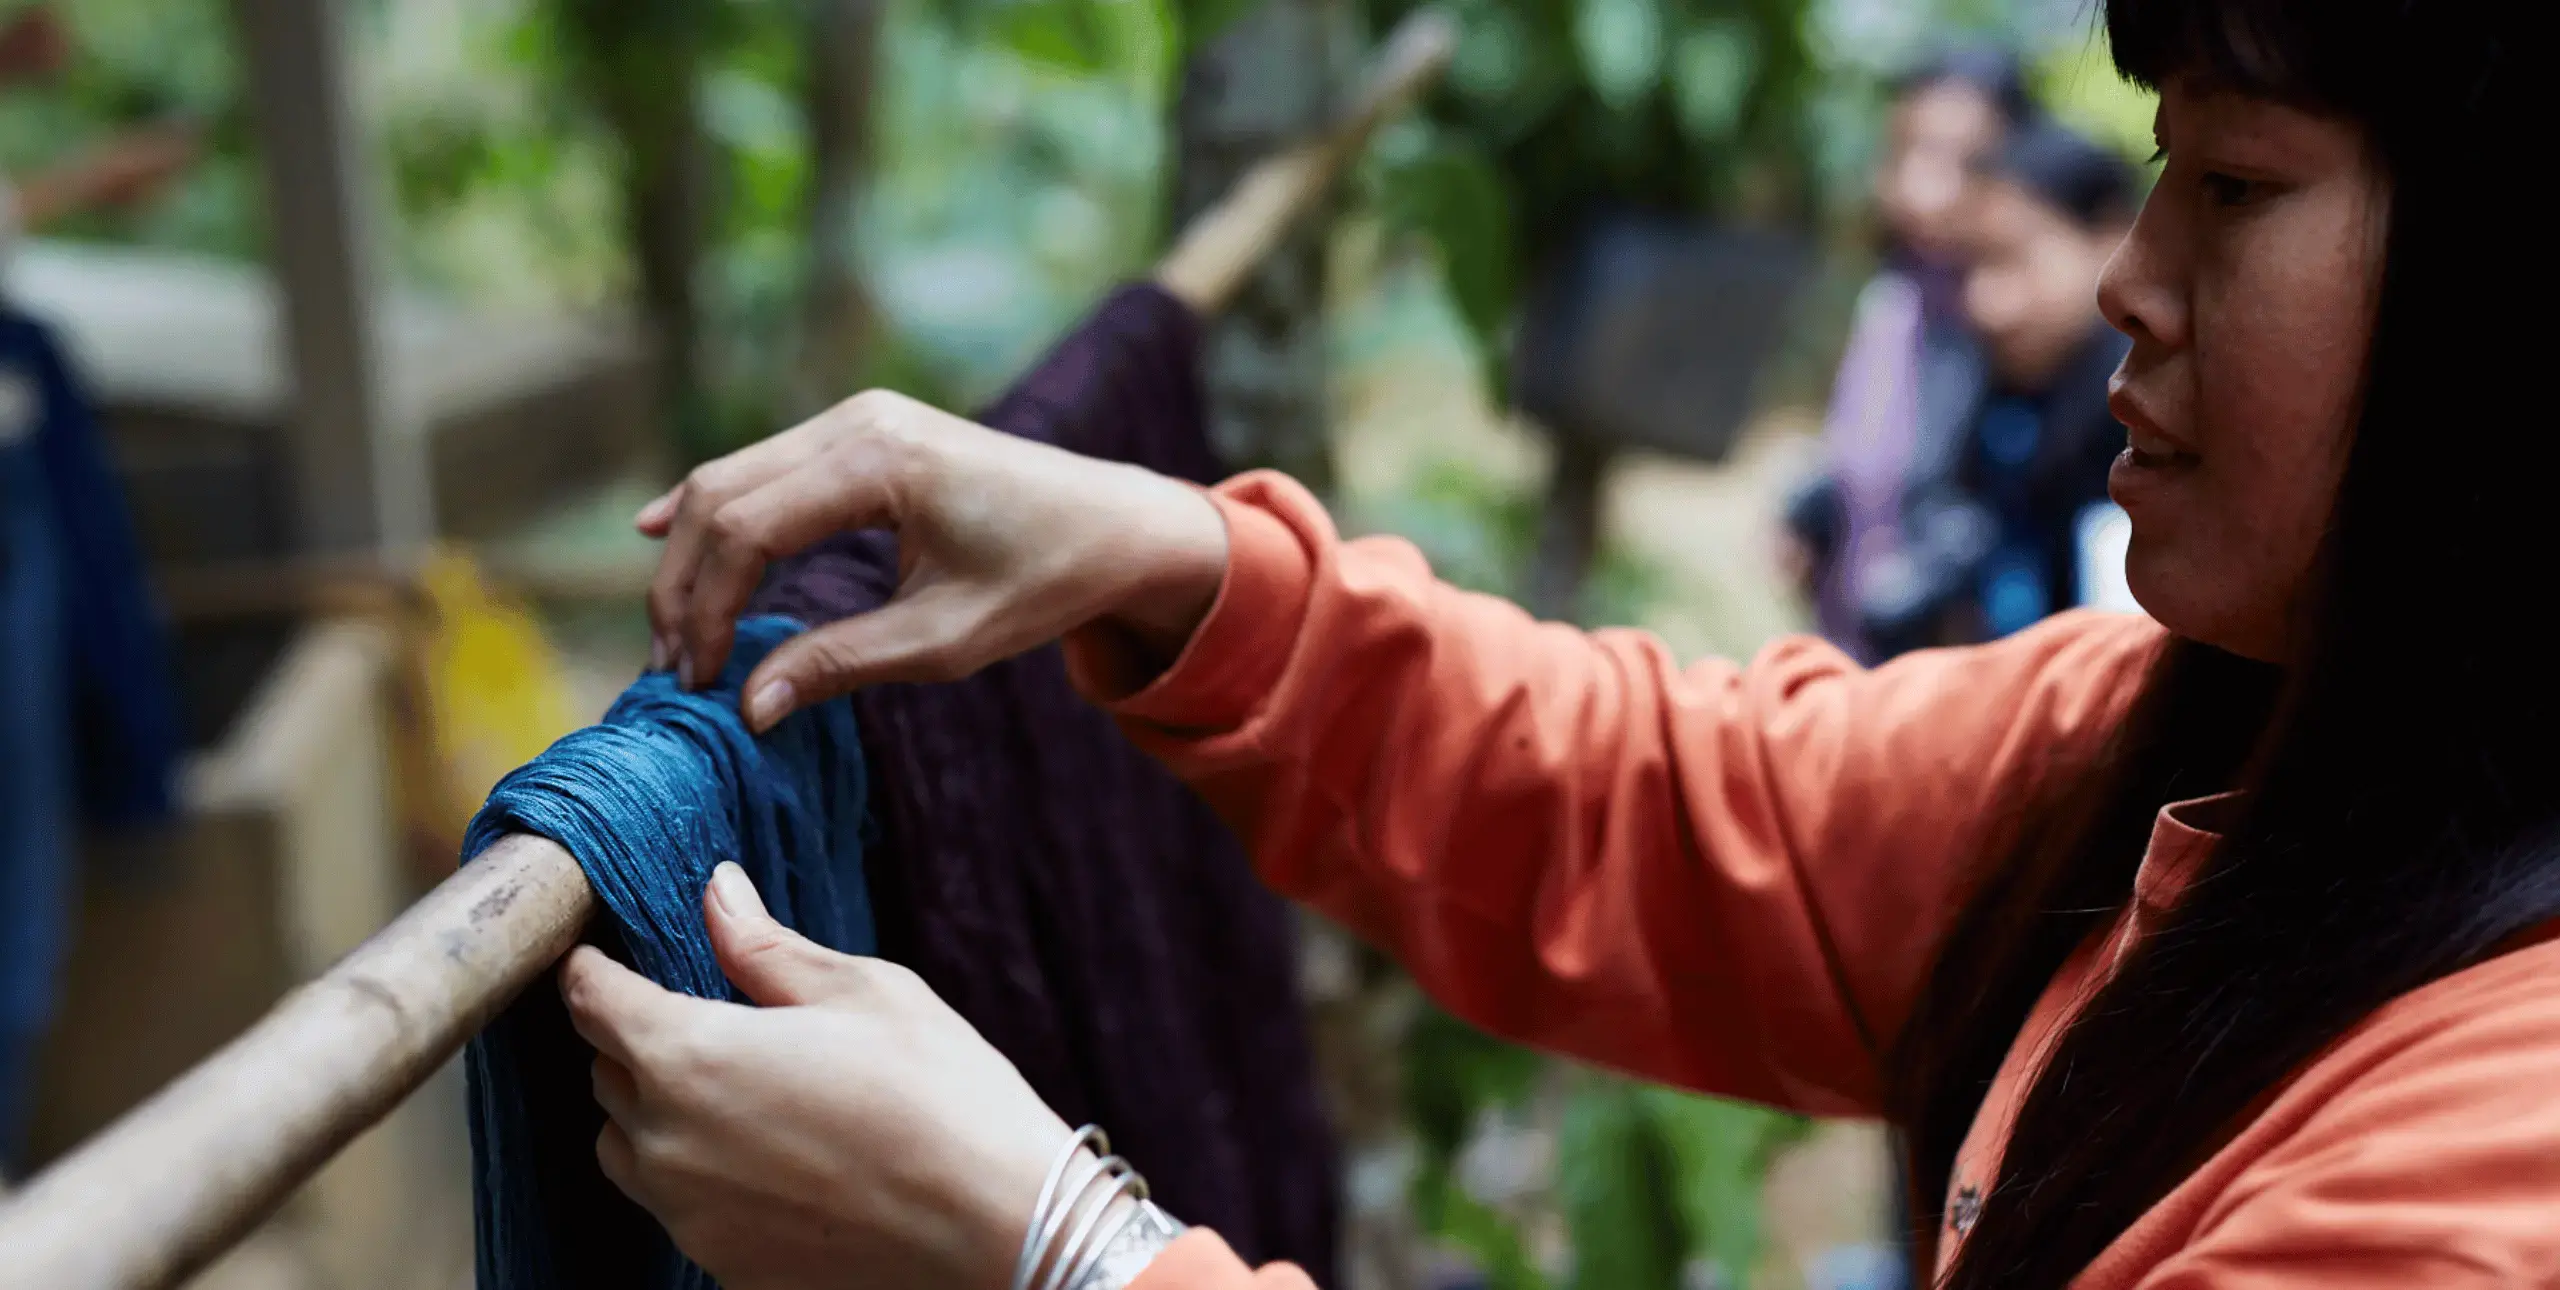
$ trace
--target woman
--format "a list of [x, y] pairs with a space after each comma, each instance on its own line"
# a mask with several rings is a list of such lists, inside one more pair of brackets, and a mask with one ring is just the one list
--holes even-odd
[[1974, 367], [1975, 346], [1961, 316], [1966, 201], [1973, 169], [2032, 114], [2016, 59], [1995, 49], [1969, 48], [1949, 52], [1905, 75], [1896, 86], [1884, 148], [1874, 178], [1874, 203], [1885, 246], [1883, 269], [1862, 289], [1825, 422], [1823, 470], [1788, 503], [1782, 560], [1806, 589], [1824, 635], [1864, 663], [1900, 651], [1873, 638], [1862, 614], [1862, 592], [1898, 551], [1906, 483], [1931, 405], [1920, 389], [1924, 374]]
[[2107, 407], [2108, 386], [2129, 345], [2093, 308], [2096, 283], [2132, 216], [2132, 178], [2120, 159], [2053, 122], [2020, 126], [1979, 166], [1965, 218], [1971, 263], [1964, 280], [1964, 318], [1979, 343], [1977, 357], [1943, 365], [1932, 374], [1941, 382], [1914, 455], [1898, 548], [1867, 565], [1859, 592], [1865, 636], [1889, 656], [1929, 645], [1971, 643], [2007, 635], [2083, 600], [2078, 546], [2084, 511], [2107, 503], [2107, 479], [2125, 436]]
[[[2543, 403], [2533, 308], [2552, 298], [2539, 204], [2505, 189], [2544, 128], [2524, 7], [2476, 0], [2110, 0], [2119, 64], [2160, 89], [2164, 173], [2100, 287], [2103, 314], [2133, 340], [2112, 400], [2132, 432], [2112, 486], [2133, 521], [2130, 584], [2155, 619], [2072, 613], [1994, 644], [1918, 653], [1869, 673], [1811, 642], [1682, 672], [1642, 637], [1544, 626], [1436, 583], [1402, 546], [1340, 543], [1302, 492], [1252, 476], [1210, 494], [1013, 443], [894, 398], [872, 397], [708, 468], [640, 518], [668, 544], [651, 607], [672, 657], [700, 674], [766, 557], [852, 523], [898, 525], [914, 560], [899, 600], [774, 655], [749, 688], [751, 721], [856, 683], [953, 673], [1067, 631], [1083, 683], [1236, 822], [1272, 882], [1391, 947], [1455, 1011], [1492, 1029], [1674, 1083], [1826, 1113], [1884, 1114], [1902, 1128], [1941, 1285], [2263, 1287], [2543, 1284], [2560, 1262], [2560, 682], [2523, 595], [2560, 444], [2519, 417]], [[1063, 1129], [999, 1061], [893, 967], [828, 958], [778, 932], [741, 892], [710, 900], [731, 971], [765, 1011], [671, 997], [584, 951], [563, 972], [575, 1016], [602, 1049], [606, 1168], [732, 1285], [1000, 1283]], [[1190, 1232], [1137, 1276], [1148, 1290], [1247, 1284], [1209, 1234]]]

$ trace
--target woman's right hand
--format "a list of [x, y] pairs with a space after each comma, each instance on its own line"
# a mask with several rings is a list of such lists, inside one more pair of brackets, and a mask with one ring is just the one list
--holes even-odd
[[1109, 621], [1158, 664], [1177, 656], [1217, 597], [1228, 555], [1224, 521], [1207, 497], [1191, 485], [1130, 466], [1099, 461], [991, 430], [893, 393], [874, 390], [857, 396], [786, 432], [706, 464], [639, 512], [636, 527], [665, 543], [648, 598], [655, 666], [674, 667], [689, 687], [717, 675], [732, 644], [732, 625], [771, 562], [841, 531], [894, 529], [900, 542], [900, 584], [886, 605], [794, 637], [767, 657], [745, 684], [747, 722], [759, 732], [796, 708], [878, 682], [950, 680], [1099, 620]]

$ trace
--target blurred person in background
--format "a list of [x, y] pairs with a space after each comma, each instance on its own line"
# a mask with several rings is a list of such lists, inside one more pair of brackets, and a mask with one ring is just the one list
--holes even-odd
[[2126, 438], [2107, 407], [2108, 381], [2131, 343], [2097, 312], [2096, 291], [2102, 270], [2130, 224], [2135, 193], [2131, 167], [2107, 150], [2048, 120], [2022, 126], [1979, 162], [1959, 219], [1969, 266], [1963, 281], [1963, 318], [1978, 342], [1959, 359], [1937, 366], [1907, 480], [1899, 544], [1867, 568], [1857, 590], [1860, 627], [1883, 653], [2004, 637], [2065, 608], [2101, 599], [2084, 586], [2083, 538], [2106, 509], [2108, 473]]
[[[80, 824], [122, 828], [153, 825], [170, 815], [173, 772], [180, 741], [178, 710], [163, 629], [150, 604], [138, 547], [92, 407], [49, 329], [18, 312], [0, 291], [0, 931], [0, 1178], [12, 1172], [25, 1125], [35, 1045], [50, 1020], [74, 890]], [[91, 209], [145, 199], [184, 166], [194, 148], [180, 133], [134, 133], [13, 187], [0, 176], [0, 275], [18, 234]], [[24, 9], [0, 29], [0, 90], [51, 75], [67, 61], [68, 44], [51, 10]]]
[[1997, 49], [1978, 47], [1950, 51], [1904, 75], [1896, 89], [1884, 148], [1874, 179], [1875, 206], [1884, 241], [1884, 267], [1862, 290], [1825, 423], [1823, 469], [1788, 505], [1781, 557], [1814, 605], [1822, 633], [1864, 662], [1885, 656], [1866, 636], [1858, 611], [1858, 589], [1867, 571], [1897, 549], [1907, 477], [1938, 371], [1950, 366], [1969, 371], [1976, 358], [1962, 314], [1966, 198], [1979, 161], [2034, 115], [2017, 59]]

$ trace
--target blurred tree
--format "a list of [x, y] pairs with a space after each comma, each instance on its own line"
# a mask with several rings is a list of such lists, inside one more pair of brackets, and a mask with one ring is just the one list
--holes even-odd
[[[1268, 0], [1238, 16], [1233, 0], [1191, 0], [1181, 15], [1189, 45], [1173, 115], [1174, 148], [1168, 185], [1174, 228], [1197, 216], [1224, 195], [1256, 161], [1325, 127], [1359, 53], [1357, 18], [1346, 0]], [[1204, 371], [1214, 442], [1230, 463], [1281, 469], [1322, 493], [1333, 484], [1328, 417], [1324, 305], [1326, 221], [1316, 220], [1297, 230], [1266, 262], [1224, 315], [1209, 324]]]
[[850, 392], [869, 355], [865, 353], [877, 327], [876, 311], [859, 273], [857, 216], [871, 158], [877, 54], [885, 0], [804, 0], [810, 67], [804, 80], [803, 103], [808, 122], [812, 168], [808, 209], [809, 272], [792, 414], [807, 415]]
[[643, 313], [660, 348], [662, 404], [673, 412], [679, 445], [690, 457], [707, 455], [716, 449], [704, 380], [697, 275], [704, 254], [714, 192], [710, 180], [711, 153], [702, 127], [701, 80], [705, 57], [728, 30], [726, 6], [701, 0], [548, 0], [549, 17], [573, 90], [602, 118], [618, 147], [623, 225]]
[[[1483, 345], [1497, 398], [1503, 393], [1505, 340], [1524, 291], [1560, 262], [1597, 218], [1622, 212], [1701, 217], [1808, 228], [1821, 211], [1821, 174], [1811, 142], [1820, 108], [1821, 75], [1805, 37], [1809, 0], [1448, 0], [1463, 31], [1456, 59], [1423, 124], [1403, 132], [1377, 168], [1381, 206], [1401, 227], [1424, 236], [1437, 248], [1454, 297]], [[1419, 0], [1367, 0], [1369, 26], [1383, 30]]]

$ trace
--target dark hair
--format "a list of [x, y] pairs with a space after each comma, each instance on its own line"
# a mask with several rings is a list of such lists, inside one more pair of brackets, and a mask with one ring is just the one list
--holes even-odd
[[2084, 228], [2093, 229], [2130, 216], [2134, 191], [2132, 169], [2117, 154], [2050, 120], [2033, 120], [2011, 129], [1997, 149], [1982, 161], [1983, 172], [2013, 181]]
[[1890, 1109], [1904, 1136], [1923, 1249], [1933, 1248], [1955, 1154], [2028, 1010], [2066, 957], [2124, 908], [2155, 812], [2166, 802], [2235, 786], [2248, 790], [2237, 817], [2186, 893], [2058, 1039], [2022, 1105], [2000, 1169], [1950, 1273], [1950, 1287], [2061, 1287], [2243, 1124], [2270, 1089], [2388, 1000], [2481, 960], [2560, 911], [2560, 687], [2531, 572], [2554, 546], [2548, 525], [2560, 440], [2548, 431], [2534, 311], [2554, 297], [2539, 206], [2520, 191], [2546, 115], [2516, 64], [2534, 50], [2520, 6], [2483, 0], [2109, 0], [2106, 19], [2120, 69], [2146, 85], [2187, 77], [2331, 114], [2360, 128], [2392, 190], [2377, 323], [2365, 364], [2362, 409], [2303, 622], [2304, 652], [2281, 672], [2182, 641], [2165, 650], [2132, 717], [2097, 764], [2055, 775], [2047, 799], [2012, 822], [2015, 847], [1989, 870], [1942, 948], [1917, 1010], [1896, 1042]]
[[2012, 125], [2034, 116], [2034, 107], [2027, 89], [2024, 69], [2015, 53], [1991, 45], [1961, 45], [1940, 50], [1894, 77], [1891, 87], [1893, 98], [1901, 99], [1926, 89], [1948, 84], [1964, 85], [1985, 95]]

